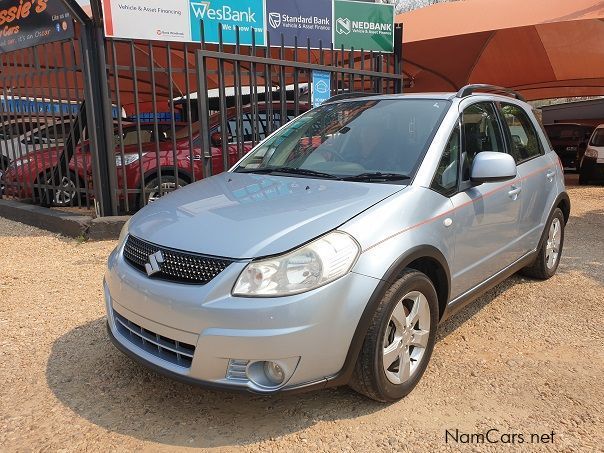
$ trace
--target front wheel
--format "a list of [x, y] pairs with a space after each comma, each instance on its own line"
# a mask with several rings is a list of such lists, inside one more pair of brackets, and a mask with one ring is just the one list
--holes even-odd
[[428, 277], [419, 271], [408, 269], [401, 276], [388, 290], [383, 297], [373, 317], [358, 358], [350, 385], [356, 391], [372, 399], [382, 402], [395, 402], [410, 393], [420, 380], [427, 366], [434, 346], [438, 321], [438, 304], [436, 290]]
[[[144, 186], [145, 205], [155, 201], [170, 192], [171, 192], [188, 184], [188, 181], [181, 176], [177, 179], [174, 175], [166, 174], [168, 175], [162, 175], [161, 182], [159, 176], [151, 177]], [[143, 207], [141, 202], [140, 208]]]
[[560, 261], [564, 240], [564, 233], [565, 221], [564, 216], [560, 208], [556, 208], [546, 227], [546, 236], [537, 252], [537, 257], [534, 263], [526, 268], [522, 269], [521, 273], [529, 277], [543, 280], [551, 278], [556, 272]]

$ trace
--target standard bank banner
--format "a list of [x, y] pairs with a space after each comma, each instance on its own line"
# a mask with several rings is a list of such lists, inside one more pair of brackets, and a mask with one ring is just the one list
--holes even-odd
[[259, 46], [265, 46], [267, 41], [267, 30], [270, 35], [270, 45], [293, 47], [297, 41], [299, 47], [323, 48], [328, 49], [332, 44], [337, 49], [341, 48], [372, 51], [392, 52], [394, 40], [394, 7], [390, 4], [380, 4], [343, 0], [102, 0], [106, 37], [191, 42], [200, 42], [202, 21], [205, 43], [219, 43], [219, 25], [222, 24], [222, 43], [227, 44], [236, 44], [236, 28], [239, 27], [240, 45], [251, 45], [254, 41]]

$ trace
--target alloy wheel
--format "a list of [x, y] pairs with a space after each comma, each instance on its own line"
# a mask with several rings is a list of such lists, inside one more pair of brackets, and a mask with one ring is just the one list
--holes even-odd
[[[53, 201], [55, 205], [60, 206], [70, 206], [75, 197], [77, 192], [77, 188], [75, 183], [67, 176], [63, 176], [59, 185], [59, 188], [54, 191]], [[52, 185], [52, 177], [47, 182], [47, 184]]]
[[167, 193], [175, 190], [183, 186], [179, 185], [177, 186], [175, 182], [164, 182], [160, 185], [157, 185], [150, 190], [148, 198], [148, 203], [154, 202], [160, 198]]
[[550, 226], [546, 246], [546, 264], [548, 269], [552, 269], [556, 264], [559, 256], [559, 252], [561, 243], [561, 223], [558, 218], [554, 218]]
[[388, 380], [394, 384], [402, 384], [409, 380], [418, 369], [426, 351], [430, 332], [430, 308], [426, 296], [418, 291], [412, 291], [405, 295], [396, 305], [390, 317], [383, 341], [383, 369]]

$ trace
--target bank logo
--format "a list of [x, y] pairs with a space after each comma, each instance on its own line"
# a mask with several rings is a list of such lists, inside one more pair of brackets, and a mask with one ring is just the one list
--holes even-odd
[[272, 28], [279, 28], [281, 25], [282, 18], [280, 13], [276, 12], [271, 12], [269, 15], [269, 23]]
[[350, 34], [351, 30], [351, 23], [350, 19], [346, 18], [338, 18], [335, 25], [336, 32], [341, 35], [343, 34], [346, 35]]
[[145, 264], [145, 269], [148, 275], [151, 276], [161, 271], [161, 265], [164, 261], [163, 253], [160, 251], [148, 256], [149, 262]]
[[320, 94], [324, 94], [328, 92], [330, 89], [328, 85], [325, 81], [321, 80], [320, 81], [316, 83], [315, 88], [316, 92]]
[[256, 11], [249, 7], [242, 9], [237, 9], [229, 5], [224, 5], [224, 4], [217, 8], [210, 8], [211, 1], [205, 1], [203, 2], [189, 2], [194, 16], [198, 19], [207, 19], [219, 21], [245, 22], [256, 23]]
[[196, 18], [203, 19], [205, 16], [206, 12], [209, 8], [210, 2], [191, 2], [191, 7]]

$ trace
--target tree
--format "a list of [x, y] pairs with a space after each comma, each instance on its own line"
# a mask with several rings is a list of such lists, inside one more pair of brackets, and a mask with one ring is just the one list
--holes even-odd
[[450, 1], [457, 1], [455, 0], [375, 0], [375, 3], [381, 3], [394, 4], [396, 14], [398, 14], [420, 8], [425, 7], [437, 3], [445, 2]]

